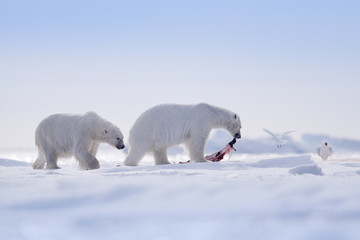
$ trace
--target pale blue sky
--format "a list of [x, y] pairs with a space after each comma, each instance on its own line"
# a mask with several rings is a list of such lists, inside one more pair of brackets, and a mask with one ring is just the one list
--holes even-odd
[[360, 1], [223, 1], [76, 1], [72, 0], [52, 1], [0, 0], [0, 101], [1, 119], [0, 148], [34, 147], [34, 132], [37, 125], [47, 115], [58, 112], [81, 113], [91, 110], [95, 111], [121, 128], [127, 138], [129, 130], [138, 115], [153, 105], [164, 103], [195, 103], [204, 102], [225, 107], [238, 113], [243, 121], [243, 138], [254, 138], [267, 135], [262, 131], [263, 126], [277, 132], [299, 127], [298, 135], [305, 133], [320, 133], [332, 136], [360, 139], [359, 119], [360, 87]]

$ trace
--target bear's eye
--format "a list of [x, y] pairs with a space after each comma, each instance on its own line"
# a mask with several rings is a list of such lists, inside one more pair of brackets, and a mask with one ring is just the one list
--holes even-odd
[[104, 130], [105, 134], [107, 134], [109, 132], [106, 130]]
[[119, 136], [118, 138], [117, 136], [117, 140], [120, 140]]
[[237, 115], [235, 113], [234, 118], [235, 119], [237, 119]]

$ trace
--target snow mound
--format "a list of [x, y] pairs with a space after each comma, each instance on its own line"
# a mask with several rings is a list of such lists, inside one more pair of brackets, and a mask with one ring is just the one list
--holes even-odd
[[30, 164], [25, 162], [13, 160], [0, 158], [0, 166], [9, 167], [17, 167], [26, 166], [30, 166]]
[[261, 160], [249, 165], [249, 166], [253, 167], [262, 168], [288, 168], [295, 167], [301, 165], [308, 164], [312, 164], [314, 163], [312, 159], [311, 155], [302, 155], [300, 156], [293, 156], [283, 157], [268, 159]]
[[324, 175], [321, 168], [319, 167], [315, 164], [312, 165], [305, 165], [296, 167], [289, 170], [289, 173], [293, 175], [313, 174], [314, 175], [322, 176]]

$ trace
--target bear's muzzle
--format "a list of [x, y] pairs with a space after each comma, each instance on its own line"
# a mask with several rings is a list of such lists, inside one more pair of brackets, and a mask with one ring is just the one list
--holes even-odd
[[116, 148], [120, 150], [120, 149], [124, 149], [125, 147], [126, 146], [122, 143], [118, 143], [116, 146]]

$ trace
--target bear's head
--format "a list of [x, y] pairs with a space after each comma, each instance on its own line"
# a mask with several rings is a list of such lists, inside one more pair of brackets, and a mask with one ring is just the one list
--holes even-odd
[[103, 142], [105, 142], [117, 148], [117, 149], [121, 149], [125, 148], [125, 146], [123, 140], [123, 135], [119, 128], [115, 127], [116, 126], [112, 126], [108, 128], [103, 130], [102, 134]]
[[227, 130], [231, 133], [234, 138], [241, 138], [241, 133], [240, 131], [241, 127], [241, 123], [240, 118], [237, 114], [233, 113], [230, 113], [229, 116], [229, 118], [227, 122]]

